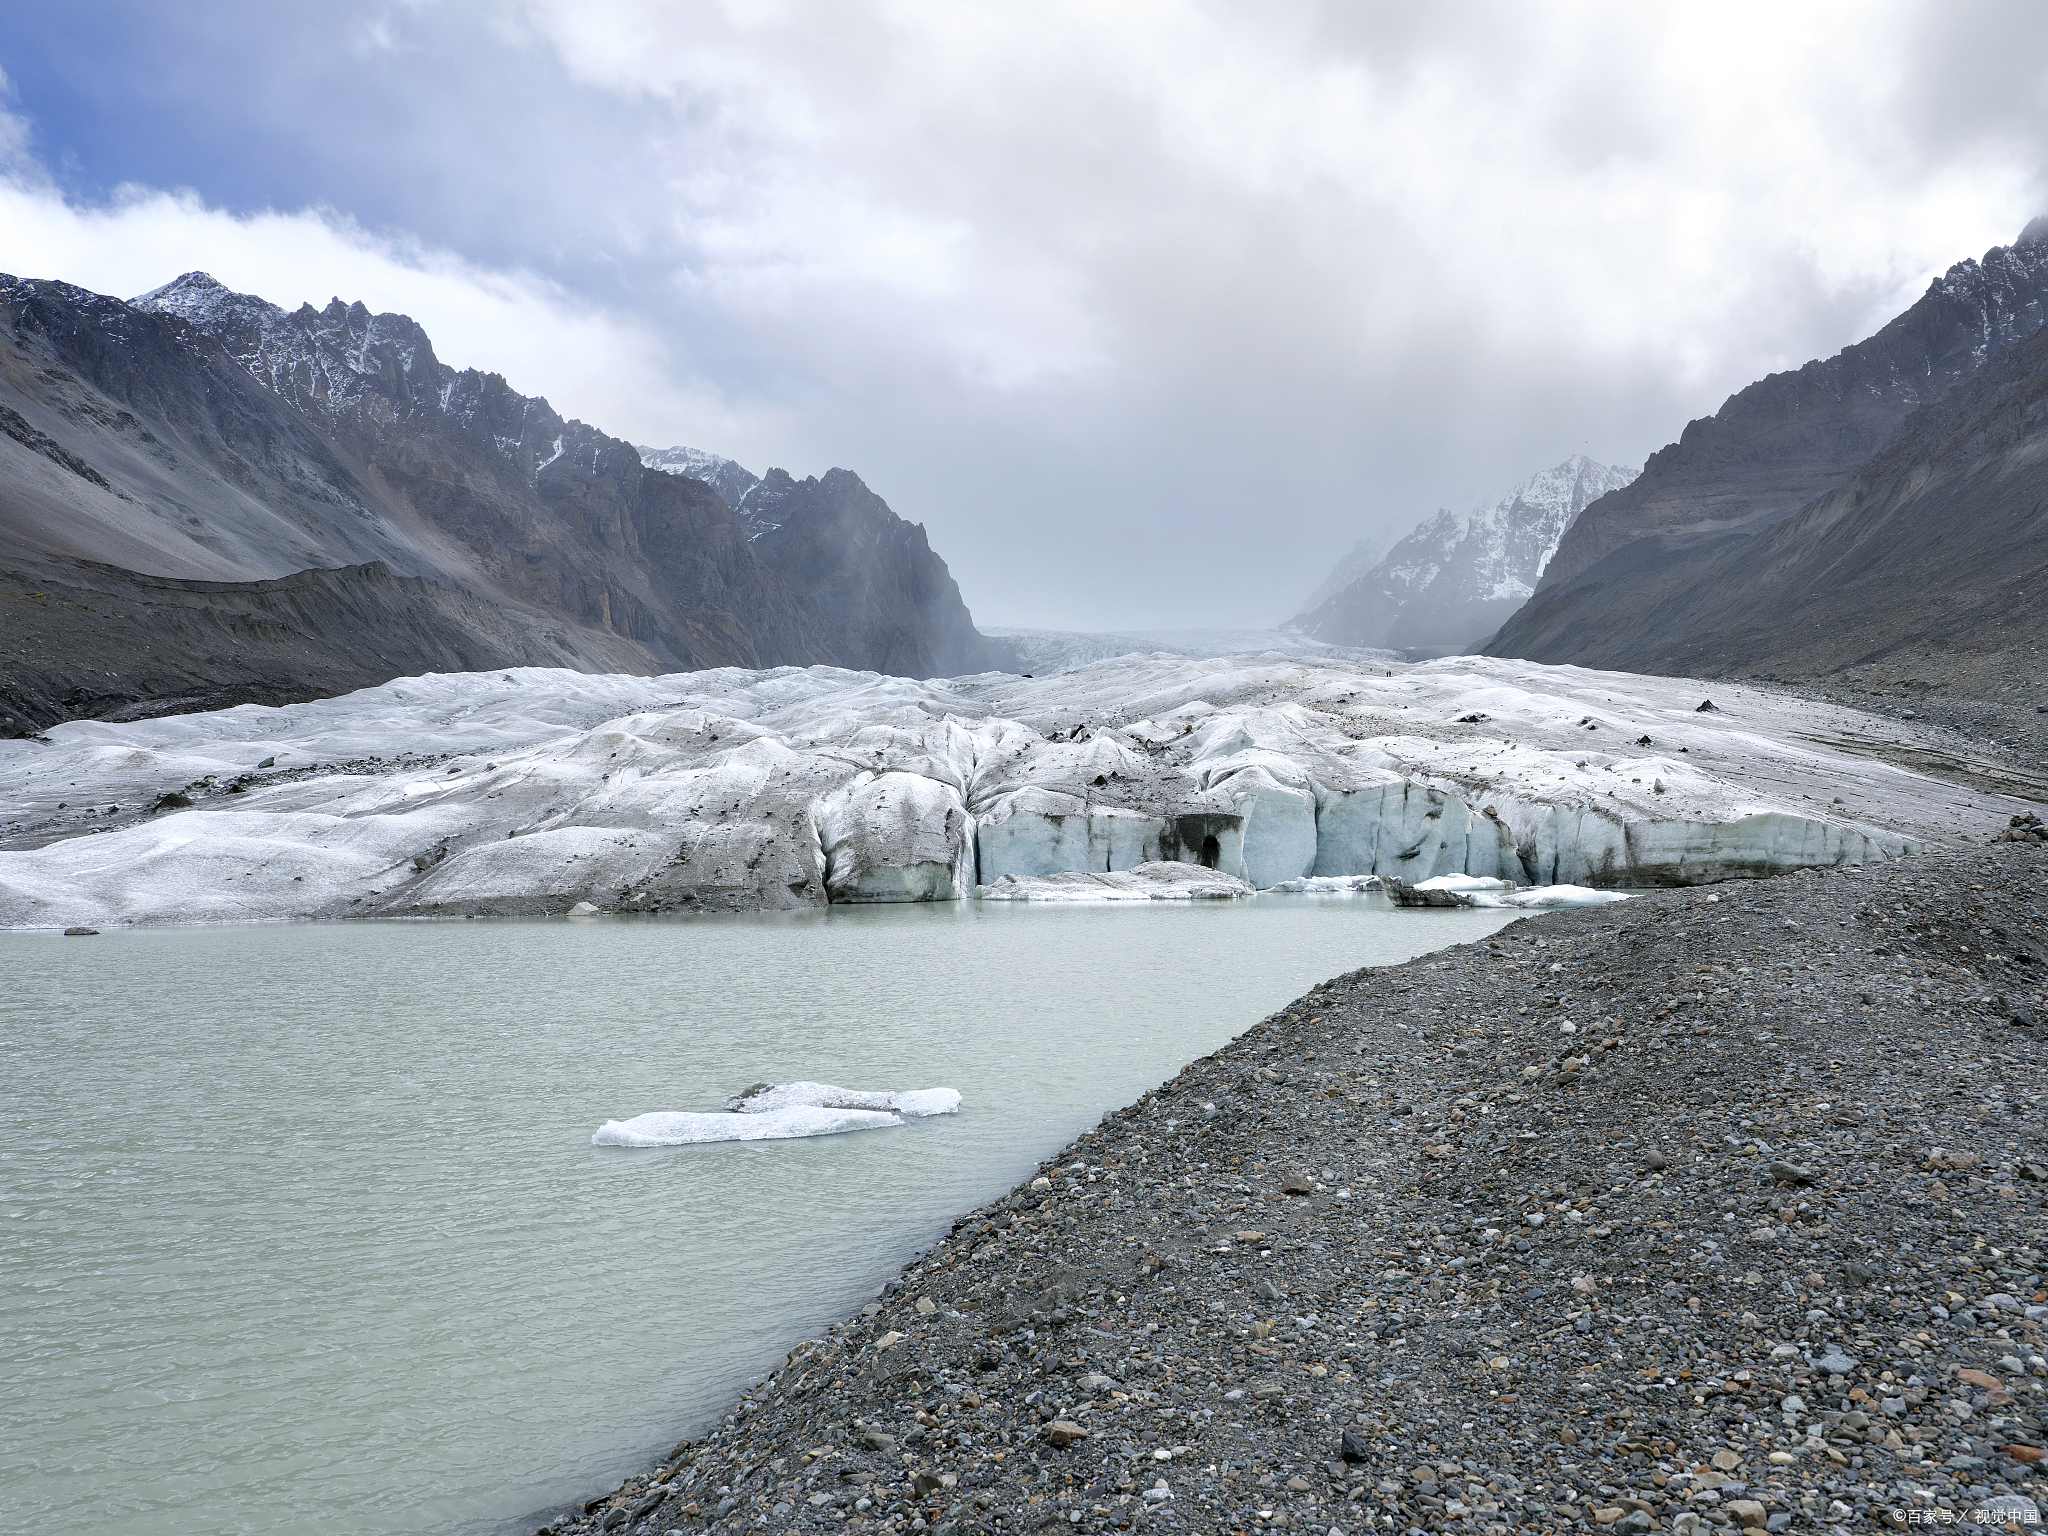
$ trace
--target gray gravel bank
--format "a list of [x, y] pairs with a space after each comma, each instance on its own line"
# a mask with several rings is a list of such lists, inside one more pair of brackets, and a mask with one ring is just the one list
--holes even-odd
[[547, 1527], [553, 1532], [1162, 1530], [1404, 1532], [1807, 1530], [1986, 1521], [2039, 1503], [2047, 1398], [2042, 1035], [2048, 1032], [2048, 848], [2004, 843], [1981, 852], [1648, 895], [1622, 905], [1533, 916], [1478, 944], [1331, 981], [1084, 1135], [1028, 1185], [962, 1219], [860, 1317], [803, 1342], [696, 1443]]

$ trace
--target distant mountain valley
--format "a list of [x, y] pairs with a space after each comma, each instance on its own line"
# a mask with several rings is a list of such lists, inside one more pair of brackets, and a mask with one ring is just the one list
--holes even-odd
[[1425, 520], [1366, 569], [1351, 575], [1373, 543], [1362, 539], [1311, 595], [1311, 606], [1284, 627], [1328, 644], [1393, 650], [1423, 656], [1464, 653], [1475, 648], [1526, 601], [1569, 528], [1588, 504], [1631, 483], [1636, 473], [1577, 455], [1530, 478], [1493, 505], [1462, 514], [1442, 510]]

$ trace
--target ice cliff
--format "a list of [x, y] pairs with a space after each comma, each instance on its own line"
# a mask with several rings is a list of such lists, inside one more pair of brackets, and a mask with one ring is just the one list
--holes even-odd
[[1124, 657], [1044, 679], [995, 674], [926, 682], [829, 668], [727, 669], [647, 678], [540, 669], [409, 678], [335, 699], [118, 724], [73, 721], [39, 739], [0, 743], [0, 925], [25, 926], [320, 916], [563, 912], [580, 900], [608, 910], [693, 910], [956, 899], [1009, 877], [1126, 871], [1161, 861], [1204, 866], [1259, 885], [1390, 872], [1412, 883], [1447, 874], [1602, 887], [1698, 882], [1904, 854], [2006, 808], [1978, 809], [1989, 798], [1854, 754], [1812, 704], [1755, 691], [1724, 691], [1704, 714], [1698, 683], [1471, 657], [1394, 668], [1272, 654], [1231, 658]]

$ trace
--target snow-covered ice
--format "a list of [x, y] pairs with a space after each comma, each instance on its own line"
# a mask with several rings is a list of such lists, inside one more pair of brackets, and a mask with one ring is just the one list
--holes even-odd
[[[1595, 905], [1626, 898], [1626, 892], [1595, 890], [1577, 885], [1556, 885], [1518, 888], [1510, 881], [1495, 877], [1460, 875], [1440, 875], [1417, 883], [1413, 888], [1420, 891], [1442, 891], [1463, 897], [1468, 905], [1490, 907], [1538, 908]], [[1282, 883], [1269, 889], [1279, 892], [1309, 894], [1355, 894], [1382, 889], [1381, 877], [1375, 876], [1306, 877]]]
[[[1701, 683], [1468, 656], [1403, 666], [1271, 653], [1254, 657], [1124, 656], [1042, 679], [996, 674], [927, 682], [819, 667], [608, 678], [552, 669], [413, 677], [335, 699], [128, 723], [71, 722], [36, 740], [0, 742], [0, 925], [33, 927], [362, 915], [692, 910], [958, 898], [1037, 877], [1127, 875], [1148, 864], [1196, 865], [1267, 888], [1395, 873], [1414, 885], [1444, 874], [1596, 888], [1704, 882], [1842, 862], [1883, 860], [2000, 825], [2018, 805], [1880, 761], [1857, 745], [1871, 717], [1795, 698], [1715, 684], [1716, 712], [1697, 713]], [[193, 807], [141, 814], [174, 790]]]

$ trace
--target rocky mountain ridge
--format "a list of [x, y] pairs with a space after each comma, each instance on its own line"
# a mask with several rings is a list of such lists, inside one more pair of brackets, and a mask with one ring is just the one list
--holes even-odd
[[1953, 265], [1916, 303], [1871, 336], [1830, 357], [1761, 380], [1732, 395], [1715, 415], [1689, 423], [1679, 440], [1650, 457], [1639, 480], [1592, 503], [1568, 531], [1530, 601], [1504, 624], [1484, 648], [1491, 654], [1632, 670], [1659, 665], [1660, 637], [1624, 619], [1654, 611], [1657, 592], [1688, 589], [1702, 580], [1726, 547], [1758, 535], [1847, 482], [1919, 411], [2036, 333], [2048, 317], [2048, 217], [2031, 222], [2014, 244]]
[[1635, 670], [1695, 676], [1840, 677], [1852, 681], [1896, 681], [2021, 708], [2048, 707], [2041, 681], [2043, 651], [2048, 645], [2048, 329], [2004, 350], [1969, 378], [1910, 415], [1895, 436], [1843, 485], [1753, 536], [1722, 543], [1670, 569], [1648, 564], [1632, 586], [1579, 584], [1561, 589], [1552, 606], [1586, 650], [1625, 653]]
[[1285, 626], [1327, 643], [1353, 647], [1381, 647], [1441, 655], [1469, 651], [1527, 599], [1571, 526], [1587, 505], [1631, 482], [1635, 472], [1577, 455], [1530, 478], [1495, 504], [1463, 514], [1440, 510], [1395, 544], [1373, 568]]
[[[644, 673], [723, 665], [832, 664], [860, 667], [893, 655], [944, 672], [976, 671], [987, 659], [942, 560], [876, 496], [828, 498], [782, 548], [788, 569], [764, 561], [720, 493], [699, 479], [649, 470], [633, 447], [513, 390], [501, 376], [442, 364], [424, 330], [407, 317], [341, 303], [289, 311], [192, 272], [130, 304], [62, 283], [0, 277], [0, 488], [0, 568], [17, 586], [87, 586], [125, 617], [135, 647], [86, 666], [60, 643], [62, 626], [28, 612], [0, 659], [0, 712], [31, 728], [74, 716], [210, 696], [223, 686], [278, 700], [307, 696], [314, 671], [372, 681], [447, 664], [449, 623], [470, 631], [456, 650], [481, 667], [528, 663]], [[168, 610], [156, 577], [225, 586], [371, 567], [476, 601], [450, 604], [407, 585], [354, 594], [380, 610], [407, 591], [434, 610], [432, 646], [349, 644], [343, 606], [306, 630], [327, 654], [317, 669], [291, 635], [224, 643], [253, 597], [220, 593], [219, 621], [188, 622], [197, 587]], [[862, 570], [857, 559], [907, 560], [916, 569]], [[337, 575], [307, 590], [331, 593], [352, 579]], [[886, 613], [862, 604], [906, 600]]]

